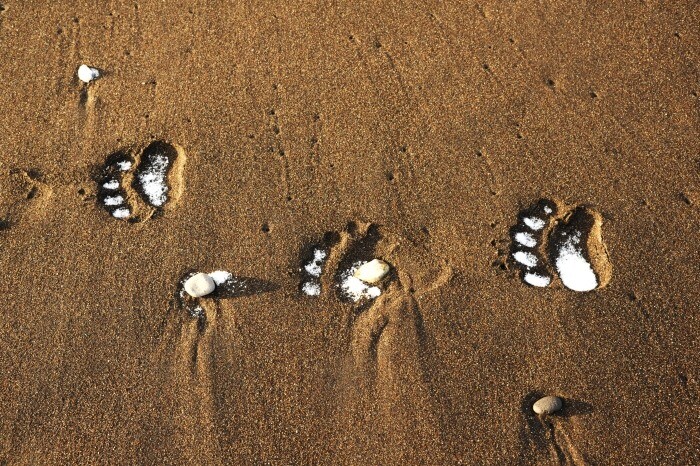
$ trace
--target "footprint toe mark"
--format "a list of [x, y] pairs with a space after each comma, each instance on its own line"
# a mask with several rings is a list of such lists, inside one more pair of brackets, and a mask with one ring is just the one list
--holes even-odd
[[570, 290], [584, 292], [603, 287], [609, 282], [611, 275], [611, 267], [606, 247], [602, 239], [602, 216], [596, 211], [586, 206], [576, 206], [572, 207], [560, 205], [548, 199], [541, 199], [521, 211], [518, 216], [518, 221], [511, 229], [511, 260], [521, 272], [521, 277], [524, 282], [535, 287], [549, 287], [557, 278], [562, 285]]
[[97, 202], [115, 218], [135, 222], [147, 220], [175, 206], [183, 191], [183, 171], [185, 159], [184, 151], [177, 146], [164, 141], [154, 141], [140, 151], [131, 149], [117, 151], [109, 156], [97, 180], [98, 186]]

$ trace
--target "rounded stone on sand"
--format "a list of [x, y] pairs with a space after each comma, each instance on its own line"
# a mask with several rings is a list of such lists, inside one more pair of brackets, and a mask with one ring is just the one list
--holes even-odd
[[563, 404], [561, 398], [554, 396], [547, 396], [540, 399], [534, 403], [533, 407], [533, 411], [537, 414], [552, 414], [560, 410]]
[[200, 272], [187, 279], [184, 284], [184, 290], [192, 297], [200, 297], [205, 296], [213, 292], [216, 285], [214, 279], [208, 274]]
[[100, 71], [97, 69], [84, 64], [82, 64], [78, 69], [77, 74], [79, 79], [85, 83], [88, 83], [100, 77]]
[[379, 282], [386, 276], [390, 269], [389, 264], [379, 259], [374, 259], [362, 265], [356, 269], [353, 275], [356, 278], [368, 284], [374, 284]]

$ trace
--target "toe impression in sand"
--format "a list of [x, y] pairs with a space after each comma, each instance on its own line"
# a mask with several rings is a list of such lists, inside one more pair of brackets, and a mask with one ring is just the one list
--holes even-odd
[[533, 411], [537, 414], [552, 414], [558, 411], [562, 408], [562, 402], [561, 398], [554, 396], [547, 396], [540, 399], [534, 403], [533, 407]]
[[213, 292], [216, 286], [215, 280], [208, 274], [200, 272], [187, 279], [184, 285], [184, 290], [192, 297], [200, 297], [205, 296]]

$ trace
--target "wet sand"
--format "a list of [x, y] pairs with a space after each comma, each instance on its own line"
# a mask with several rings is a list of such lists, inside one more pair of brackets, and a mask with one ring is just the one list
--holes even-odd
[[[693, 2], [586, 5], [575, 2], [410, 2], [395, 6], [376, 2], [232, 5], [218, 1], [27, 2], [0, 0], [0, 343], [0, 464], [700, 464], [698, 336], [700, 332], [700, 85], [698, 80], [700, 11]], [[357, 260], [385, 259], [393, 267], [378, 299], [352, 302], [338, 290], [338, 278]], [[513, 241], [526, 213], [543, 198], [557, 208], [533, 249], [537, 267], [517, 263]], [[580, 256], [591, 262], [598, 288], [588, 292], [571, 291], [556, 266], [564, 246], [581, 224]], [[227, 270], [245, 286], [192, 301], [181, 294], [181, 281], [189, 272]], [[302, 293], [305, 257], [319, 244], [328, 249], [316, 297]], [[160, 153], [167, 155], [167, 200], [159, 206], [143, 180], [158, 166]], [[545, 394], [564, 398], [564, 409], [553, 416], [535, 416], [531, 404]], [[116, 199], [103, 186], [114, 178], [129, 217], [115, 219]], [[75, 75], [80, 63], [101, 69], [101, 78], [86, 85]], [[522, 282], [528, 270], [551, 275], [550, 286], [537, 287]], [[125, 156], [134, 164], [122, 173], [112, 165]]]

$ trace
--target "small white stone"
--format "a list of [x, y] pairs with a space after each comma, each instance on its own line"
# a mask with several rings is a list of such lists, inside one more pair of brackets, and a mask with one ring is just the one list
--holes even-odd
[[205, 296], [213, 292], [216, 286], [213, 278], [207, 274], [203, 273], [197, 273], [185, 281], [184, 285], [184, 289], [191, 297], [200, 297]]
[[533, 411], [537, 414], [551, 414], [561, 409], [563, 404], [561, 398], [554, 396], [547, 396], [540, 399], [534, 403], [533, 407]]
[[373, 259], [373, 260], [362, 265], [356, 269], [353, 275], [356, 278], [368, 284], [375, 284], [382, 280], [390, 270], [390, 265], [380, 259]]
[[82, 64], [78, 69], [77, 74], [79, 79], [84, 82], [88, 83], [100, 77], [100, 71], [97, 69], [84, 64]]

